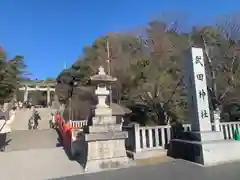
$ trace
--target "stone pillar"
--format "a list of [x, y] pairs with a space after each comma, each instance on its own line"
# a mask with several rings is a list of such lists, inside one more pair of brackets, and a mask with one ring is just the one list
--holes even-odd
[[24, 94], [24, 102], [28, 101], [28, 88], [26, 84]]
[[47, 106], [49, 106], [51, 101], [50, 92], [50, 88], [51, 87], [47, 86]]
[[202, 132], [207, 131], [212, 131], [211, 121], [210, 117], [210, 113], [208, 97], [207, 84], [205, 69], [203, 53], [203, 50], [200, 48], [192, 48], [189, 52], [188, 50], [186, 65], [186, 74], [185, 78], [188, 92], [188, 103], [190, 110], [190, 112], [189, 117], [191, 121], [192, 131], [198, 131]]
[[[189, 116], [191, 121], [192, 131], [187, 131], [182, 133], [178, 138], [183, 138], [181, 139], [172, 139], [169, 147], [169, 151], [173, 157], [177, 158], [181, 158], [199, 163], [207, 166], [212, 165], [216, 165], [220, 163], [226, 162], [230, 162], [236, 160], [240, 160], [239, 151], [240, 143], [236, 141], [228, 141], [228, 142], [224, 140], [223, 132], [219, 131], [219, 126], [215, 123], [215, 131], [212, 130], [212, 125], [210, 117], [210, 111], [208, 99], [207, 83], [204, 62], [203, 49], [199, 48], [191, 48], [187, 53], [187, 60], [185, 69], [186, 73], [185, 77], [188, 93], [188, 103], [189, 111], [191, 116]], [[231, 153], [228, 153], [229, 149], [231, 149]]]

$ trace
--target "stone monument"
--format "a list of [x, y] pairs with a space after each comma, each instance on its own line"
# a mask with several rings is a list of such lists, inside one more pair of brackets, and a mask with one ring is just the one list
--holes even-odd
[[207, 166], [225, 162], [229, 161], [240, 160], [240, 142], [232, 140], [224, 140], [223, 133], [217, 127], [215, 131], [212, 130], [212, 125], [210, 117], [210, 112], [208, 99], [207, 84], [204, 62], [203, 51], [201, 48], [192, 48], [187, 51], [186, 56], [186, 63], [185, 68], [186, 72], [185, 77], [185, 81], [188, 93], [188, 100], [189, 116], [191, 123], [191, 132], [183, 132], [179, 139], [173, 139], [170, 144], [169, 154], [173, 156], [196, 162]]
[[116, 124], [116, 117], [112, 116], [112, 110], [109, 105], [106, 104], [106, 99], [109, 94], [109, 90], [107, 90], [107, 85], [112, 82], [114, 82], [118, 79], [112, 77], [105, 74], [103, 67], [100, 67], [97, 75], [91, 77], [91, 82], [97, 85], [95, 92], [98, 100], [98, 104], [96, 106], [94, 110], [94, 116], [92, 119], [92, 125], [88, 127], [88, 133], [85, 134], [85, 140], [87, 147], [87, 155], [86, 160], [85, 171], [90, 172], [113, 168], [118, 168], [124, 166], [128, 164], [129, 160], [126, 154], [125, 144], [125, 140], [127, 137], [127, 132], [123, 132], [121, 128], [121, 124]]

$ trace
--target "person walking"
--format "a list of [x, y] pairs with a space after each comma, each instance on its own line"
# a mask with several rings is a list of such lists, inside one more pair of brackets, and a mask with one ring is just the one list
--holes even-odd
[[8, 142], [8, 136], [11, 131], [11, 127], [10, 126], [11, 124], [14, 120], [16, 112], [16, 109], [14, 108], [9, 111], [3, 110], [5, 109], [0, 109], [0, 151], [3, 152], [5, 151], [5, 148]]
[[33, 113], [31, 118], [29, 118], [33, 121], [33, 125], [32, 129], [38, 129], [39, 121], [40, 119], [41, 121], [41, 118], [39, 113], [34, 107], [33, 109]]

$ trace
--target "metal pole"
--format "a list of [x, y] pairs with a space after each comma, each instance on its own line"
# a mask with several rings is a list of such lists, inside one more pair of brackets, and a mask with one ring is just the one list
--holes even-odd
[[108, 38], [107, 41], [107, 56], [108, 70], [108, 75], [111, 76], [110, 62], [110, 56], [109, 43]]
[[[209, 49], [205, 40], [203, 36], [202, 38], [204, 43], [204, 47], [208, 62], [209, 62], [210, 68], [210, 74], [212, 79], [211, 80], [212, 92], [215, 99], [216, 97], [216, 101], [218, 97], [218, 96], [216, 80], [215, 68], [214, 70], [212, 62], [210, 55], [209, 54]], [[214, 104], [214, 105], [213, 109], [216, 110], [216, 109], [218, 105], [217, 103], [216, 105], [217, 102]]]
[[216, 79], [215, 70], [212, 70], [212, 84], [214, 95], [217, 101], [218, 96], [217, 92], [217, 88]]
[[72, 114], [71, 109], [71, 98], [70, 96], [69, 100], [68, 104], [69, 103], [68, 109], [69, 107], [68, 111], [69, 111], [68, 115], [69, 115], [68, 121], [72, 120], [71, 119], [71, 112]]
[[[107, 57], [108, 71], [108, 75], [111, 76], [111, 72], [110, 59], [110, 51], [108, 37], [107, 38]], [[112, 104], [112, 90], [111, 85], [109, 85], [109, 89], [110, 93], [109, 95], [110, 105]]]
[[216, 72], [214, 68], [213, 67], [212, 61], [210, 56], [209, 53], [209, 47], [208, 47], [206, 42], [203, 36], [202, 38], [204, 43], [205, 51], [208, 61], [210, 65], [210, 71], [212, 79], [211, 83], [212, 87], [212, 92], [215, 99], [216, 99], [215, 102], [212, 103], [213, 109], [212, 113], [211, 114], [211, 119], [213, 119], [214, 125], [214, 130], [216, 131], [220, 131], [220, 115], [221, 111], [218, 106], [219, 106], [218, 101], [217, 87], [216, 82], [216, 74], [215, 74]]

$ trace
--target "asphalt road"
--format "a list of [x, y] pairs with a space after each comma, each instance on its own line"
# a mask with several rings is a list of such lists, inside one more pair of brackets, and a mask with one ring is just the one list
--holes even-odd
[[80, 180], [78, 179], [85, 180], [177, 180], [235, 180], [240, 180], [240, 162], [228, 164], [220, 165], [212, 167], [202, 167], [198, 165], [188, 162], [181, 160], [175, 160], [177, 161], [165, 163], [157, 165], [146, 166], [127, 168], [129, 169], [123, 169], [103, 172], [91, 174], [85, 174], [68, 177], [64, 177], [55, 179], [53, 180]]

